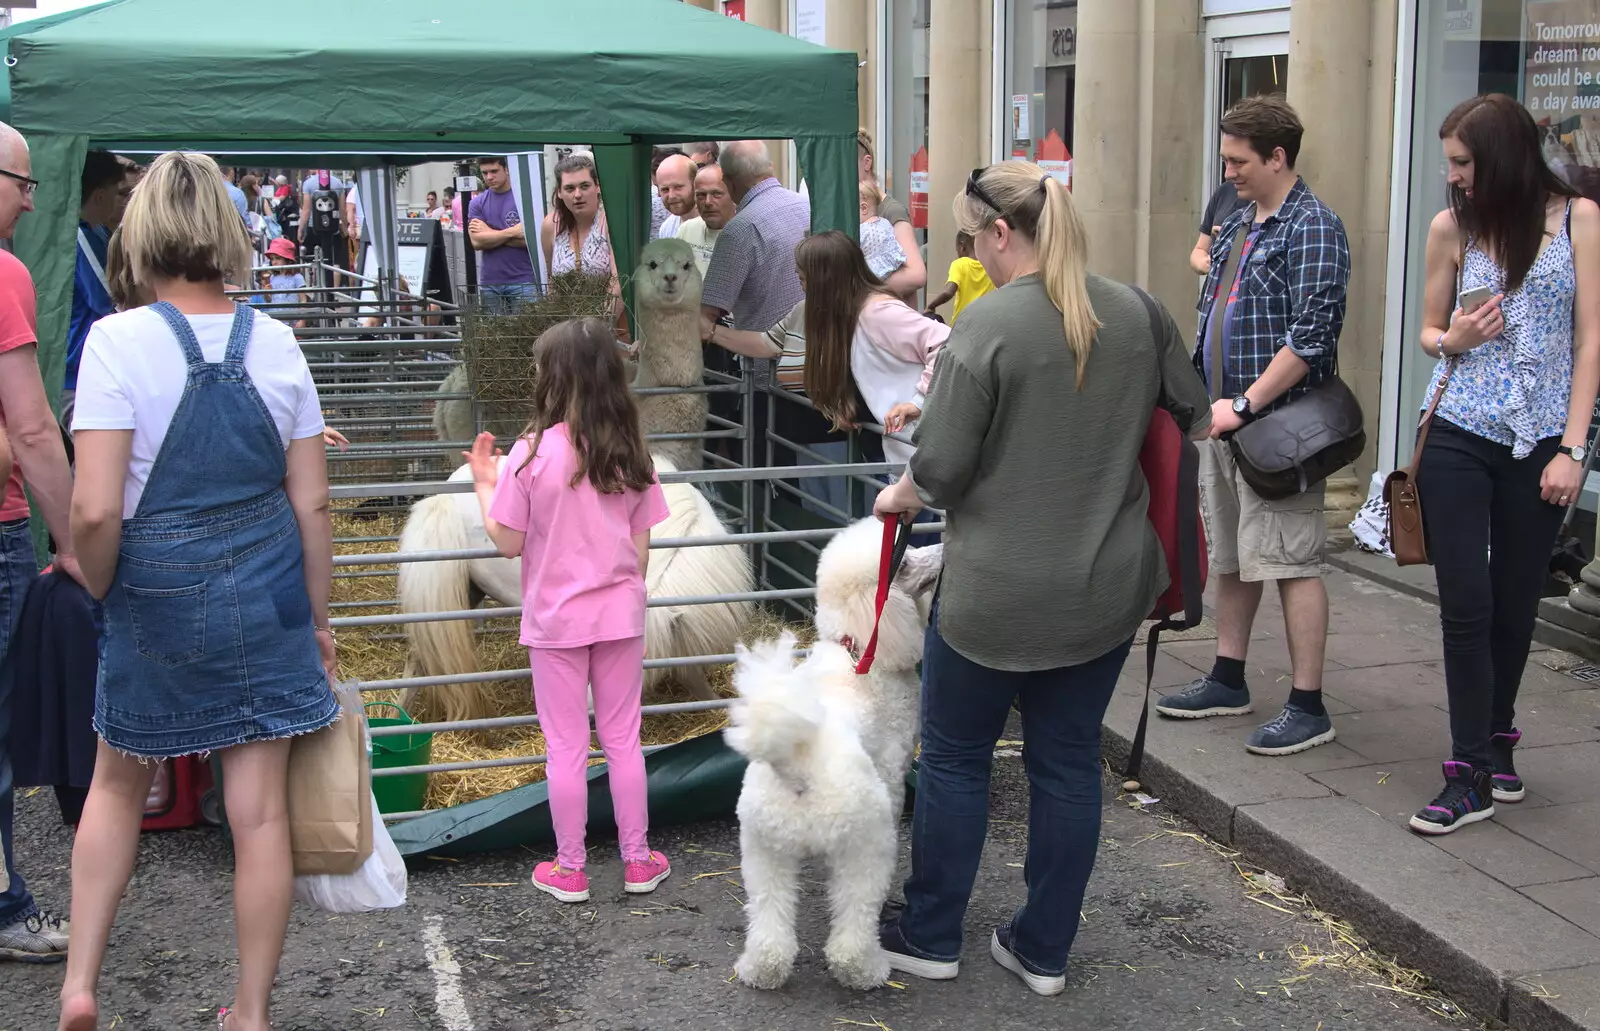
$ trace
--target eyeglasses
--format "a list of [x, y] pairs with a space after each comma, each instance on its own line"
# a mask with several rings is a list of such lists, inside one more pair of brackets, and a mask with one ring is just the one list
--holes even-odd
[[16, 181], [21, 184], [20, 189], [25, 197], [31, 197], [40, 184], [37, 180], [0, 168], [0, 175]]
[[966, 195], [976, 198], [995, 211], [999, 217], [1005, 217], [1005, 212], [1003, 207], [989, 196], [982, 188], [979, 181], [981, 176], [989, 166], [984, 166], [973, 170], [968, 179], [965, 190]]

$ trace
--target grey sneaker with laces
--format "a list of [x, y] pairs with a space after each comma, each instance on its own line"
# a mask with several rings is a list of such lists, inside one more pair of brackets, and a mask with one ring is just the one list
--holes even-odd
[[0, 958], [31, 963], [46, 963], [59, 962], [66, 959], [69, 941], [69, 922], [42, 912], [19, 920], [0, 929]]
[[1246, 748], [1252, 753], [1269, 756], [1277, 756], [1293, 754], [1333, 741], [1336, 735], [1330, 718], [1326, 715], [1314, 715], [1292, 705], [1286, 705], [1277, 717], [1260, 727], [1247, 739]]
[[1253, 708], [1248, 688], [1234, 689], [1207, 675], [1194, 681], [1177, 692], [1160, 698], [1155, 706], [1155, 712], [1168, 717], [1195, 719], [1213, 716], [1249, 714]]

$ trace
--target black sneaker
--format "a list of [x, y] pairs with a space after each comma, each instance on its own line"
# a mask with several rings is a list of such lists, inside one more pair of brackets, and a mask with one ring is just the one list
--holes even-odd
[[1253, 709], [1248, 688], [1235, 689], [1218, 681], [1208, 674], [1196, 680], [1174, 694], [1161, 697], [1155, 705], [1155, 712], [1168, 717], [1194, 719], [1215, 716], [1249, 714]]
[[880, 944], [887, 956], [891, 969], [929, 980], [953, 980], [959, 974], [959, 960], [941, 961], [925, 958], [914, 953], [906, 943], [898, 924], [882, 926], [879, 933]]
[[1477, 770], [1468, 763], [1447, 760], [1443, 765], [1446, 784], [1439, 796], [1410, 819], [1409, 826], [1417, 832], [1430, 835], [1448, 834], [1463, 826], [1494, 816], [1491, 775], [1486, 771]]
[[1514, 728], [1508, 733], [1492, 734], [1490, 743], [1493, 754], [1492, 797], [1495, 802], [1515, 803], [1524, 799], [1526, 793], [1525, 786], [1515, 769], [1513, 762], [1513, 750], [1520, 741], [1521, 732]]
[[1051, 975], [1039, 973], [1011, 949], [1011, 925], [1007, 924], [999, 927], [993, 932], [991, 943], [991, 957], [1001, 966], [1014, 974], [1034, 993], [1043, 996], [1054, 996], [1062, 993], [1067, 985], [1065, 975]]

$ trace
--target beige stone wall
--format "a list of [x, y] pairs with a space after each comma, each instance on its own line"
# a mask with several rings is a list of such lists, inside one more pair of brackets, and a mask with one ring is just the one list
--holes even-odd
[[1378, 436], [1386, 287], [1397, 18], [1396, 0], [1296, 0], [1292, 10], [1288, 95], [1307, 128], [1298, 167], [1310, 188], [1342, 218], [1350, 243], [1352, 267], [1347, 314], [1339, 348], [1341, 376], [1357, 394], [1366, 416], [1369, 450], [1353, 471], [1362, 485], [1373, 470]]
[[929, 152], [929, 213], [927, 263], [930, 284], [942, 285], [942, 276], [955, 256], [952, 199], [962, 189], [972, 169], [990, 162], [991, 144], [986, 113], [991, 95], [992, 7], [977, 0], [932, 0], [930, 15]]
[[866, 62], [858, 68], [858, 125], [870, 128], [874, 125], [876, 93], [875, 89], [876, 63], [873, 43], [876, 36], [876, 14], [874, 5], [864, 0], [828, 0], [826, 12], [826, 42], [829, 47], [857, 52], [858, 62]]
[[[747, 23], [780, 32], [787, 32], [787, 3], [783, 0], [745, 0], [745, 19]], [[778, 178], [787, 183], [789, 179], [787, 140], [765, 140], [773, 160]]]
[[1073, 194], [1090, 236], [1091, 268], [1100, 274], [1146, 287], [1172, 311], [1181, 327], [1192, 327], [1196, 280], [1187, 263], [1204, 198], [1200, 196], [1204, 107], [1204, 55], [1199, 0], [1080, 0], [1074, 122]]

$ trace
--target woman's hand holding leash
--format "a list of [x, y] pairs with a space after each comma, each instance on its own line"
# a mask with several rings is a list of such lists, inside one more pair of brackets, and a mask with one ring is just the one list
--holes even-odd
[[897, 518], [908, 521], [925, 507], [907, 471], [896, 482], [879, 493], [874, 504], [874, 515], [885, 521]]

